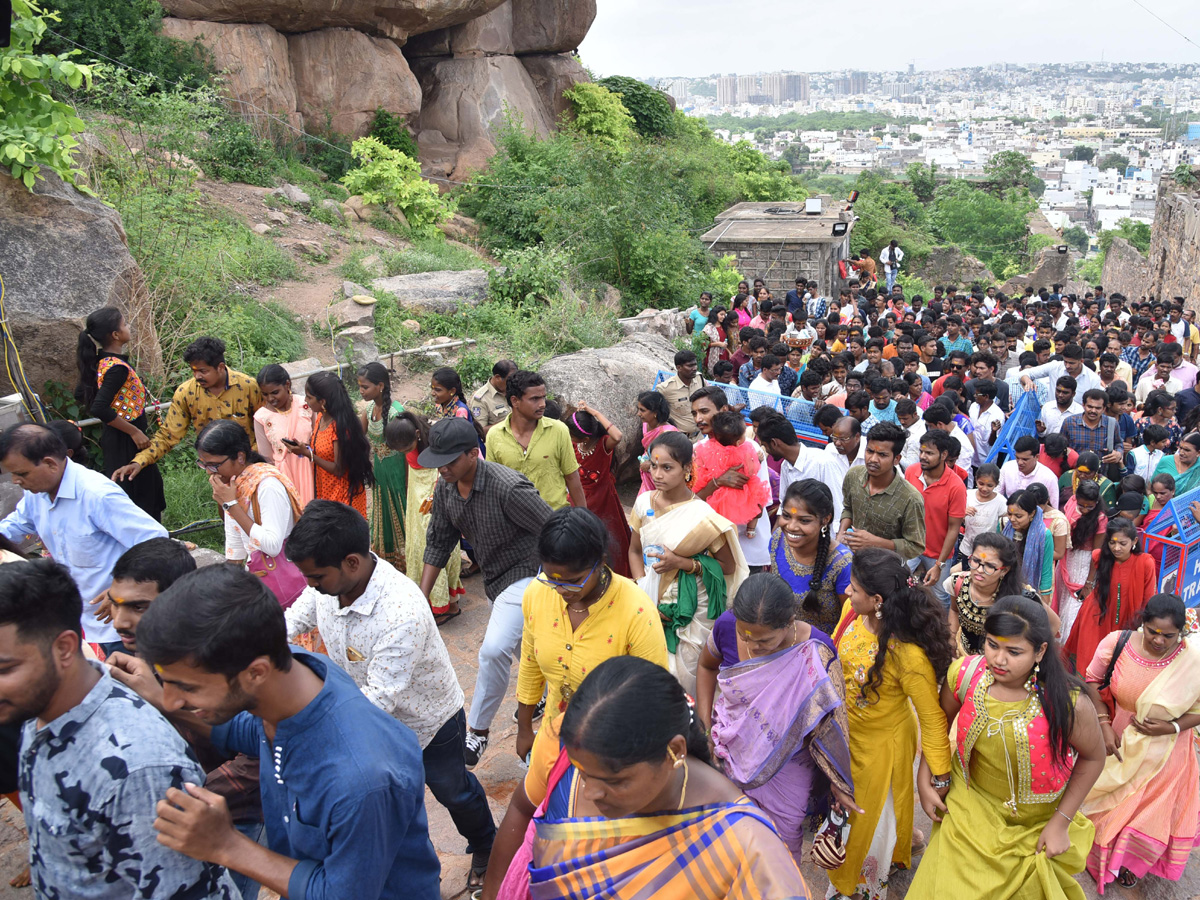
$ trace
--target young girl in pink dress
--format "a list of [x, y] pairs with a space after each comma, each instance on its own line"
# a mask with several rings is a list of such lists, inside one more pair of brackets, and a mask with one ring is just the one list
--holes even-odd
[[693, 490], [700, 491], [710, 482], [731, 468], [738, 467], [749, 479], [741, 488], [719, 487], [705, 500], [713, 510], [736, 525], [747, 525], [746, 537], [753, 537], [755, 524], [770, 501], [770, 488], [758, 478], [760, 460], [754, 446], [746, 441], [744, 421], [739, 413], [722, 412], [712, 418], [710, 439], [696, 446]]

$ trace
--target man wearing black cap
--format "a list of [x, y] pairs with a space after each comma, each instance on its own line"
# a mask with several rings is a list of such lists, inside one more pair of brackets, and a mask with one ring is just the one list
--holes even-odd
[[492, 611], [480, 651], [477, 679], [467, 723], [466, 762], [473, 769], [487, 748], [490, 725], [508, 688], [512, 660], [520, 650], [523, 629], [522, 600], [525, 589], [539, 570], [538, 537], [552, 510], [526, 477], [502, 465], [480, 459], [476, 429], [466, 419], [450, 418], [437, 421], [430, 430], [428, 447], [417, 458], [423, 468], [436, 468], [440, 476], [434, 491], [420, 587], [426, 598], [462, 536], [474, 546]]

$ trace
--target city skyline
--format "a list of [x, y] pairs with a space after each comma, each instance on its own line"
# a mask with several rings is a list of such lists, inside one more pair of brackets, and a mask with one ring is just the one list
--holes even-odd
[[[1177, 27], [1190, 41], [1200, 42], [1191, 0], [1146, 0], [1145, 5], [1168, 25], [1131, 0], [1096, 0], [1082, 15], [1079, 7], [1054, 9], [1034, 0], [1011, 0], [1003, 6], [1004, 16], [990, 16], [983, 31], [988, 43], [983, 46], [961, 27], [964, 8], [947, 0], [916, 0], [899, 9], [886, 26], [887, 46], [879, 39], [884, 15], [894, 8], [883, 4], [866, 4], [858, 18], [827, 16], [818, 21], [805, 6], [790, 0], [746, 0], [731, 18], [729, 4], [715, 0], [697, 0], [685, 6], [660, 0], [599, 0], [597, 19], [580, 49], [583, 61], [599, 75], [704, 78], [717, 74], [746, 74], [757, 72], [907, 71], [910, 61], [918, 71], [966, 68], [1004, 62], [1015, 64], [1089, 62], [1200, 64], [1200, 47], [1171, 30]], [[846, 51], [845, 42], [858, 36], [862, 50]], [[729, 47], [744, 48], [731, 54]]]

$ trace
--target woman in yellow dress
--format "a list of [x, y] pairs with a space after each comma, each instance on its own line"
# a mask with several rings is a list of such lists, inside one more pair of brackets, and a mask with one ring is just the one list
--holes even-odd
[[875, 547], [855, 552], [851, 570], [850, 595], [834, 638], [844, 675], [854, 798], [861, 808], [849, 810], [850, 831], [844, 865], [830, 872], [831, 886], [826, 898], [857, 897], [873, 900], [885, 899], [891, 867], [908, 868], [912, 860], [913, 770], [918, 741], [918, 720], [923, 754], [942, 780], [949, 777], [950, 755], [944, 736], [948, 724], [938, 702], [938, 685], [954, 656], [944, 608], [916, 581], [897, 553]]
[[1073, 876], [1083, 871], [1095, 830], [1079, 809], [1103, 768], [1106, 751], [1094, 705], [1081, 690], [1081, 682], [1066, 672], [1045, 606], [1026, 597], [1011, 595], [998, 599], [987, 614], [983, 655], [955, 660], [941, 689], [941, 705], [948, 722], [957, 720], [951, 737], [956, 751], [950, 779], [935, 778], [924, 760], [917, 779], [922, 805], [935, 824], [931, 840], [906, 896], [911, 900], [956, 897], [982, 897], [1015, 900], [1083, 900], [1085, 892]]

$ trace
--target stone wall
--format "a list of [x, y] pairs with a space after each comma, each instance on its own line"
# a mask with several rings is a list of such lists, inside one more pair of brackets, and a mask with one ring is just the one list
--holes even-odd
[[1146, 294], [1150, 280], [1150, 270], [1148, 259], [1126, 240], [1118, 237], [1114, 239], [1105, 256], [1101, 283], [1109, 294], [1120, 293], [1135, 301]]
[[797, 277], [817, 281], [821, 292], [827, 296], [842, 286], [842, 280], [838, 277], [837, 262], [847, 252], [843, 244], [817, 243], [755, 243], [718, 241], [711, 249], [718, 255], [733, 255], [737, 259], [736, 268], [748, 280], [762, 278], [774, 296], [782, 299], [786, 292], [793, 289]]
[[1184, 297], [1189, 308], [1200, 310], [1200, 192], [1183, 190], [1171, 180], [1164, 178], [1160, 185], [1150, 248], [1147, 257], [1150, 272], [1149, 295], [1158, 298]]

